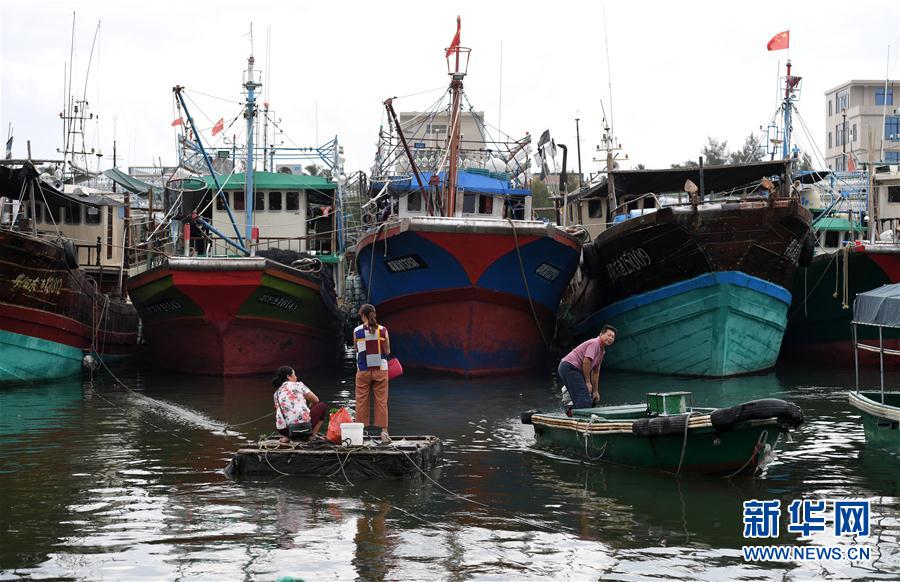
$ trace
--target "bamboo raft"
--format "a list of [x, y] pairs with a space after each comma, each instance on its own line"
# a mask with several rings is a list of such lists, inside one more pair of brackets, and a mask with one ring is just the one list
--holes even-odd
[[230, 478], [241, 477], [289, 475], [357, 479], [385, 479], [410, 478], [433, 470], [442, 461], [442, 442], [437, 436], [396, 436], [390, 444], [382, 445], [377, 441], [368, 439], [360, 446], [340, 446], [324, 441], [282, 443], [276, 438], [263, 439], [251, 446], [243, 447], [237, 451], [225, 469], [225, 474]]

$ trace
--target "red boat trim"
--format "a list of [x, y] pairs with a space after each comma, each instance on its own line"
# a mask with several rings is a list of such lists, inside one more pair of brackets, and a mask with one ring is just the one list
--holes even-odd
[[32, 308], [18, 306], [2, 302], [3, 313], [0, 317], [0, 329], [15, 333], [58, 343], [81, 349], [90, 348], [91, 328], [77, 321], [67, 317]]

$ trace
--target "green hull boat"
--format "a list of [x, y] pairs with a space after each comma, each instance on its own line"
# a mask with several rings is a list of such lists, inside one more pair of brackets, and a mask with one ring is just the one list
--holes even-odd
[[882, 393], [877, 391], [867, 392], [854, 391], [849, 393], [849, 404], [859, 410], [861, 414], [867, 442], [885, 448], [900, 451], [900, 392], [888, 392]]
[[[521, 422], [533, 425], [538, 446], [557, 450], [592, 462], [599, 461], [676, 473], [691, 473], [728, 476], [757, 474], [773, 457], [779, 436], [802, 423], [802, 411], [794, 404], [776, 399], [761, 399], [722, 409], [693, 409], [685, 404], [684, 393], [648, 394], [648, 404], [599, 407], [573, 410], [571, 418], [563, 413], [525, 412]], [[660, 407], [657, 403], [664, 395], [666, 404]], [[677, 400], [674, 410], [671, 405], [674, 396]]]

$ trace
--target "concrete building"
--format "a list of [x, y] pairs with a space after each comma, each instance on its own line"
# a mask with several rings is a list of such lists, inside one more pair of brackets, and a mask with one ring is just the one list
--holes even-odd
[[[900, 83], [888, 80], [887, 87], [884, 80], [850, 80], [826, 92], [826, 162], [829, 168], [836, 171], [847, 171], [849, 154], [853, 154], [857, 162], [878, 161], [895, 164], [900, 162]], [[874, 151], [869, 155], [870, 142]]]

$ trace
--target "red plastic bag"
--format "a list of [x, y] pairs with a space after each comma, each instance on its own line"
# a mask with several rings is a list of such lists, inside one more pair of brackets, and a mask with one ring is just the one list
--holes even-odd
[[399, 376], [403, 375], [403, 368], [398, 358], [395, 357], [388, 360], [388, 376], [389, 380], [392, 380]]
[[341, 443], [341, 423], [349, 423], [354, 421], [346, 408], [342, 407], [334, 414], [330, 417], [326, 437], [328, 440], [334, 443]]

